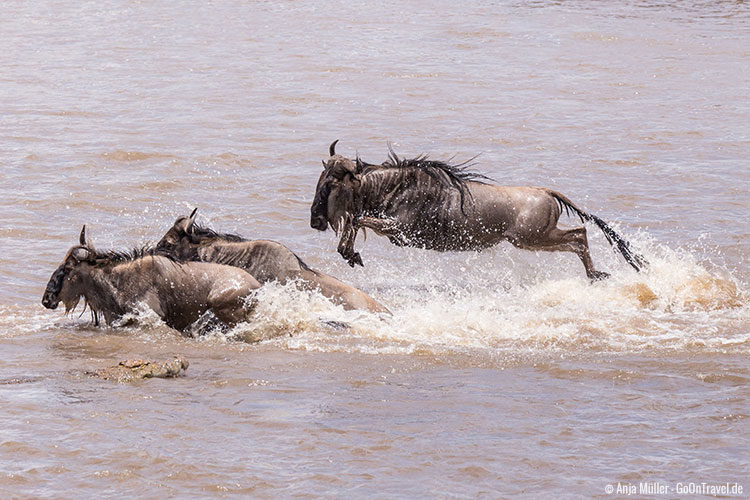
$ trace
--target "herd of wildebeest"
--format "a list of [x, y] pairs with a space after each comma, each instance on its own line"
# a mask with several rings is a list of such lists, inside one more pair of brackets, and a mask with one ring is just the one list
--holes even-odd
[[[324, 232], [329, 226], [339, 235], [338, 252], [351, 266], [364, 264], [359, 253], [353, 249], [358, 230], [371, 229], [397, 245], [444, 251], [478, 251], [506, 241], [521, 249], [573, 252], [580, 258], [590, 281], [605, 279], [609, 274], [594, 269], [584, 226], [566, 229], [556, 226], [563, 211], [595, 224], [635, 270], [640, 271], [648, 263], [602, 219], [584, 211], [559, 192], [539, 187], [509, 187], [492, 184], [486, 176], [469, 170], [471, 163], [452, 164], [423, 156], [407, 159], [398, 157], [390, 147], [387, 160], [379, 165], [337, 155], [333, 141], [319, 178], [311, 208], [310, 227]], [[63, 302], [67, 312], [76, 308], [82, 297], [97, 326], [101, 317], [108, 324], [144, 305], [153, 310], [169, 326], [183, 332], [209, 311], [220, 325], [230, 327], [250, 319], [256, 303], [255, 291], [267, 282], [292, 283], [305, 290], [314, 290], [347, 309], [359, 309], [377, 313], [389, 313], [387, 308], [361, 290], [306, 265], [295, 253], [281, 243], [265, 240], [250, 240], [237, 235], [220, 233], [196, 223], [196, 209], [187, 217], [179, 217], [156, 245], [125, 252], [97, 250], [87, 237], [85, 224], [80, 234], [79, 244], [70, 248], [48, 283], [41, 303], [51, 310]]]

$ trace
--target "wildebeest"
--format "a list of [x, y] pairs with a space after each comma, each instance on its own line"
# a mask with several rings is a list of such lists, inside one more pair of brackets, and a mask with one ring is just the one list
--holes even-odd
[[581, 259], [590, 280], [605, 278], [609, 274], [595, 270], [589, 251], [585, 226], [568, 229], [556, 227], [562, 211], [576, 214], [583, 222], [592, 221], [603, 231], [610, 244], [614, 245], [633, 268], [640, 271], [646, 264], [645, 259], [633, 251], [628, 243], [601, 219], [580, 209], [561, 193], [543, 187], [508, 187], [489, 184], [486, 176], [468, 170], [468, 163], [456, 164], [432, 160], [423, 155], [413, 159], [402, 159], [390, 148], [388, 159], [380, 165], [365, 163], [358, 156], [355, 161], [335, 153], [336, 140], [329, 146], [329, 157], [319, 178], [311, 210], [310, 227], [323, 231], [330, 225], [340, 237], [338, 251], [351, 266], [363, 264], [359, 254], [353, 250], [358, 228], [370, 228], [399, 246], [409, 246], [444, 251], [485, 249], [506, 240], [521, 249], [574, 252]]
[[288, 248], [280, 243], [267, 240], [249, 240], [233, 234], [219, 233], [195, 223], [197, 208], [189, 216], [178, 218], [173, 225], [156, 245], [156, 251], [173, 256], [181, 260], [211, 262], [240, 267], [255, 277], [259, 282], [264, 283], [276, 280], [282, 284], [293, 281], [304, 289], [320, 291], [323, 295], [347, 309], [361, 309], [373, 312], [388, 312], [388, 309], [360, 290], [337, 279], [309, 267], [295, 254]]
[[102, 314], [107, 324], [138, 308], [138, 304], [145, 304], [160, 316], [166, 324], [177, 330], [183, 331], [210, 310], [218, 320], [230, 327], [247, 320], [255, 304], [253, 293], [261, 285], [250, 274], [236, 267], [202, 262], [181, 262], [145, 249], [135, 250], [131, 252], [97, 251], [86, 237], [84, 225], [79, 238], [79, 245], [73, 246], [50, 278], [41, 303], [48, 309], [54, 309], [63, 301], [67, 312], [75, 308], [82, 297], [91, 311], [97, 325]]

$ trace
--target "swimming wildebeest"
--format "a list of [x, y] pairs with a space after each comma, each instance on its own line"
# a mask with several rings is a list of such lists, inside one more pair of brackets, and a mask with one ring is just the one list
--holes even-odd
[[340, 237], [338, 251], [351, 266], [363, 264], [359, 254], [353, 250], [358, 228], [370, 228], [399, 246], [410, 246], [443, 251], [486, 249], [506, 240], [521, 249], [574, 252], [581, 259], [588, 277], [593, 280], [604, 278], [609, 274], [595, 270], [589, 251], [585, 226], [568, 229], [557, 228], [558, 219], [563, 211], [576, 214], [582, 222], [593, 221], [604, 233], [610, 244], [614, 245], [632, 267], [639, 271], [646, 263], [644, 258], [632, 251], [629, 244], [601, 219], [580, 209], [565, 196], [553, 190], [539, 187], [508, 187], [489, 184], [487, 177], [467, 170], [467, 163], [457, 165], [428, 159], [425, 155], [410, 160], [399, 158], [391, 148], [388, 160], [379, 165], [365, 163], [357, 157], [355, 161], [335, 153], [336, 140], [329, 147], [329, 157], [320, 176], [311, 208], [310, 227], [323, 231], [330, 225]]
[[202, 262], [180, 262], [162, 255], [155, 255], [147, 250], [135, 250], [129, 253], [110, 251], [98, 252], [86, 238], [84, 224], [78, 243], [67, 252], [63, 261], [50, 278], [41, 303], [49, 309], [55, 309], [62, 300], [67, 312], [75, 308], [82, 296], [92, 312], [96, 325], [101, 313], [107, 323], [135, 310], [142, 302], [159, 315], [168, 326], [183, 331], [209, 310], [224, 324], [231, 326], [248, 319], [254, 305], [253, 293], [261, 285], [250, 274], [236, 267]]
[[251, 274], [261, 283], [277, 280], [281, 284], [294, 281], [304, 289], [320, 291], [323, 295], [347, 309], [361, 309], [373, 312], [388, 312], [388, 309], [357, 288], [346, 284], [333, 277], [312, 269], [287, 247], [277, 242], [265, 240], [248, 240], [236, 235], [219, 233], [195, 223], [197, 208], [187, 217], [180, 217], [156, 245], [156, 251], [170, 255], [180, 260], [212, 262], [240, 267]]

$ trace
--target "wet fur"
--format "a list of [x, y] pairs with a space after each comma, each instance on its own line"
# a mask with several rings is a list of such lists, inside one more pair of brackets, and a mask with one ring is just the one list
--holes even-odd
[[298, 256], [282, 244], [267, 240], [249, 240], [235, 234], [218, 232], [206, 227], [191, 223], [189, 218], [181, 217], [176, 220], [173, 226], [156, 245], [157, 251], [173, 255], [177, 258], [196, 261], [212, 262], [239, 267], [248, 272], [261, 282], [277, 281], [281, 283], [294, 282], [304, 289], [318, 290], [327, 297], [349, 309], [362, 309], [374, 312], [387, 312], [387, 309], [362, 291], [326, 274], [311, 268]]
[[424, 155], [411, 159], [401, 159], [390, 149], [388, 159], [380, 165], [365, 163], [357, 157], [356, 162], [334, 153], [335, 142], [330, 149], [331, 154], [319, 179], [311, 210], [311, 227], [325, 231], [326, 222], [340, 233], [338, 251], [350, 265], [362, 264], [361, 255], [353, 249], [357, 231], [366, 227], [387, 238], [396, 246], [409, 246], [443, 251], [482, 250], [507, 240], [519, 248], [531, 250], [564, 251], [576, 253], [584, 265], [588, 277], [593, 280], [604, 278], [607, 274], [595, 270], [590, 256], [585, 227], [566, 229], [556, 227], [561, 213], [573, 211], [583, 222], [592, 221], [603, 231], [609, 243], [615, 247], [633, 268], [640, 270], [647, 265], [646, 260], [632, 250], [630, 244], [601, 219], [580, 209], [560, 193], [542, 187], [507, 187], [487, 183], [488, 177], [468, 169], [471, 161], [458, 164], [430, 160]]
[[[42, 301], [46, 308], [54, 309], [62, 301], [68, 311], [74, 308], [82, 297], [92, 313], [92, 318], [98, 325], [100, 314], [108, 324], [134, 310], [141, 302], [153, 309], [170, 326], [178, 330], [184, 330], [210, 309], [222, 323], [231, 326], [246, 319], [254, 304], [251, 295], [260, 285], [251, 275], [238, 268], [205, 263], [181, 262], [174, 258], [156, 254], [154, 248], [146, 247], [127, 252], [111, 251], [101, 252], [80, 245], [70, 249], [63, 262], [51, 276]], [[75, 252], [83, 252], [85, 259], [78, 259]]]

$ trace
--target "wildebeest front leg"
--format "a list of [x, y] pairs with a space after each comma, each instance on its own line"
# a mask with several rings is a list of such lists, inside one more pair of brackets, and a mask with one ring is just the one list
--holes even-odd
[[367, 216], [364, 216], [357, 219], [357, 226], [367, 228], [374, 230], [378, 234], [389, 238], [393, 244], [400, 246], [406, 246], [407, 243], [402, 232], [394, 220]]
[[356, 264], [363, 266], [363, 262], [359, 253], [354, 251], [354, 245], [357, 233], [357, 229], [350, 223], [346, 223], [342, 231], [342, 235], [338, 245], [337, 251], [348, 263], [352, 268]]
[[245, 288], [235, 289], [230, 288], [226, 289], [222, 289], [212, 292], [209, 297], [209, 306], [216, 317], [222, 322], [231, 327], [241, 322], [248, 320], [250, 313], [256, 304], [255, 297], [250, 297], [252, 294], [252, 290]]

